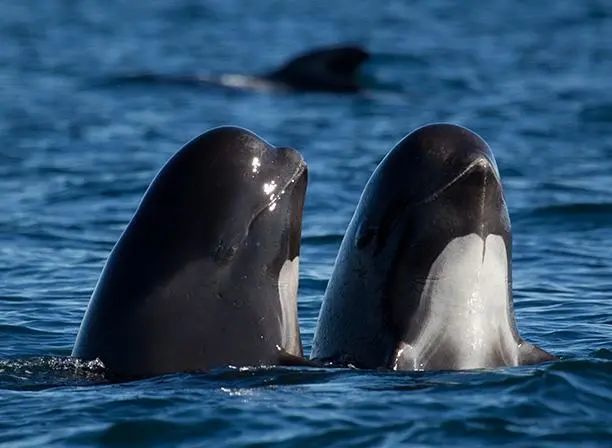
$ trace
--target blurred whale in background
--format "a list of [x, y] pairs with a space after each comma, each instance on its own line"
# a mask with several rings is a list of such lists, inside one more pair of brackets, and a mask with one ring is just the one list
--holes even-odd
[[307, 179], [307, 167], [299, 152], [290, 148], [275, 148], [249, 131], [234, 127], [222, 127], [208, 131], [185, 145], [166, 163], [149, 186], [135, 214], [110, 254], [91, 298], [71, 355], [86, 360], [100, 358], [111, 377], [126, 379], [176, 372], [207, 370], [220, 367], [290, 364], [309, 364], [303, 357], [297, 314], [298, 269], [303, 205]]
[[388, 368], [396, 370], [456, 370], [533, 364], [557, 358], [522, 339], [517, 331], [513, 307], [511, 257], [512, 239], [509, 216], [495, 159], [487, 143], [471, 130], [452, 124], [435, 124], [422, 127], [409, 134], [393, 148], [375, 170], [366, 186], [344, 238], [324, 298], [313, 343], [312, 358], [320, 361], [354, 365], [363, 368]]
[[359, 68], [370, 58], [370, 54], [364, 49], [358, 46], [348, 45], [316, 48], [292, 58], [280, 68], [260, 75], [244, 74], [205, 74], [191, 75], [144, 73], [113, 77], [113, 83], [146, 83], [211, 86], [250, 90], [275, 90], [279, 89], [347, 93], [354, 93], [362, 89], [359, 80]]

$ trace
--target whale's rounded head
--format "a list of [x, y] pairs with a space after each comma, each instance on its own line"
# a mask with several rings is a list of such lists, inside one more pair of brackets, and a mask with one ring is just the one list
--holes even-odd
[[99, 357], [114, 374], [121, 376], [143, 376], [169, 372], [198, 370], [233, 365], [277, 364], [280, 351], [301, 356], [302, 348], [297, 321], [297, 275], [302, 213], [307, 173], [306, 165], [300, 153], [290, 148], [276, 148], [249, 131], [235, 127], [220, 127], [207, 132], [186, 144], [163, 166], [147, 190], [135, 214], [111, 253], [92, 297], [73, 350], [73, 355], [89, 359]]
[[516, 329], [512, 305], [511, 282], [511, 233], [510, 222], [496, 161], [487, 143], [475, 133], [461, 126], [441, 123], [424, 126], [410, 133], [393, 148], [376, 168], [365, 188], [342, 243], [325, 295], [313, 344], [313, 358], [346, 361], [362, 367], [385, 367], [403, 370], [458, 369], [515, 365], [550, 356], [521, 340]]
[[[194, 248], [210, 252], [220, 263], [233, 257], [239, 246], [258, 221], [267, 219], [271, 214], [275, 219], [284, 214], [291, 215], [295, 206], [302, 207], [301, 199], [304, 195], [307, 171], [305, 162], [299, 152], [290, 148], [275, 148], [253, 133], [242, 128], [226, 126], [209, 131], [189, 142], [166, 163], [148, 189], [134, 218], [134, 224], [141, 220], [153, 220], [157, 223], [156, 230], [161, 236], [167, 231], [173, 235], [172, 244], [177, 245], [177, 237]], [[281, 226], [285, 225], [284, 219], [276, 219]]]
[[[388, 243], [393, 248], [397, 247], [399, 235], [408, 236], [413, 245], [420, 235], [440, 240], [452, 234], [482, 233], [495, 229], [509, 236], [510, 224], [496, 161], [489, 147], [483, 139], [473, 132], [463, 127], [450, 124], [432, 124], [420, 128], [409, 134], [394, 147], [378, 166], [366, 186], [355, 215], [359, 220], [356, 229], [355, 243], [359, 249], [368, 248], [376, 253], [383, 251]], [[437, 226], [438, 232], [432, 231]]]

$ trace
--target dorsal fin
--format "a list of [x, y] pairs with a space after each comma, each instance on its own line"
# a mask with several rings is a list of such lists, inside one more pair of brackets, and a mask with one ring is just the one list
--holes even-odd
[[314, 49], [291, 60], [278, 70], [266, 75], [264, 78], [283, 83], [294, 88], [309, 90], [347, 91], [359, 91], [357, 76], [358, 69], [370, 56], [363, 48], [356, 46], [337, 46]]

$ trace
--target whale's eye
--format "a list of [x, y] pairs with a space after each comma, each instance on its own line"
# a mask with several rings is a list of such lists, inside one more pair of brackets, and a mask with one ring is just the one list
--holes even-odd
[[221, 240], [220, 240], [215, 251], [214, 256], [215, 261], [220, 262], [225, 262], [231, 260], [235, 255], [238, 249], [238, 246], [234, 244], [230, 244]]
[[374, 238], [378, 229], [377, 228], [368, 226], [362, 223], [357, 230], [357, 234], [355, 240], [355, 245], [357, 249], [361, 249], [367, 246]]

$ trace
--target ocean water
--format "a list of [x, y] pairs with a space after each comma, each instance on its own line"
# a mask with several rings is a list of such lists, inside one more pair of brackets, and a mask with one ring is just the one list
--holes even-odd
[[[0, 445], [5, 446], [480, 446], [612, 446], [612, 23], [612, 7], [608, 1], [423, 1], [209, 1], [24, 1], [0, 2]], [[458, 372], [393, 372], [346, 369], [265, 368], [171, 375], [115, 385], [103, 381], [96, 363], [80, 363], [67, 359], [89, 298], [105, 260], [154, 174], [182, 144], [211, 127], [229, 123], [247, 127], [272, 143], [297, 147], [309, 163], [309, 182], [303, 228], [299, 299], [299, 315], [305, 349], [309, 353], [321, 299], [344, 231], [368, 177], [386, 152], [410, 130], [435, 120], [458, 123], [477, 131], [492, 147], [500, 167], [513, 226], [515, 309], [522, 336], [561, 357], [559, 361], [538, 366]], [[364, 69], [365, 91], [357, 95], [238, 91], [162, 83], [128, 84], [115, 81], [123, 75], [137, 73], [170, 74], [259, 73], [310, 47], [350, 41], [366, 46], [374, 56]]]

